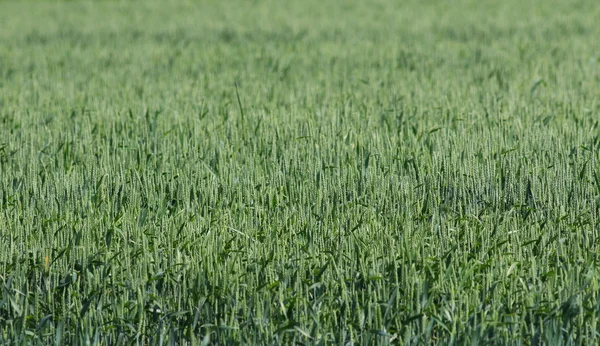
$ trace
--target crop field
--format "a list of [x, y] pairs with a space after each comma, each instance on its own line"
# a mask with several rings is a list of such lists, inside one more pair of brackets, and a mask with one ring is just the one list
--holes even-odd
[[1, 1], [0, 6], [0, 345], [254, 345], [466, 345], [593, 345], [600, 341], [600, 1], [529, 0], [376, 1], [294, 0]]

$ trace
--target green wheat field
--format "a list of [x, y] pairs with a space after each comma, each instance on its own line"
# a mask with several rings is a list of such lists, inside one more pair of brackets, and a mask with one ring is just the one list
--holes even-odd
[[376, 1], [294, 0], [1, 1], [0, 6], [0, 345], [504, 345], [593, 345], [600, 341], [600, 1], [527, 0]]

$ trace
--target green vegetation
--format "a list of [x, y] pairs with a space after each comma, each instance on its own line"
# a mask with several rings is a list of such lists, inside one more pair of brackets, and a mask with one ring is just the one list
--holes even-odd
[[595, 344], [600, 342], [600, 50], [599, 1], [330, 1], [150, 1], [0, 1], [0, 344], [392, 344]]

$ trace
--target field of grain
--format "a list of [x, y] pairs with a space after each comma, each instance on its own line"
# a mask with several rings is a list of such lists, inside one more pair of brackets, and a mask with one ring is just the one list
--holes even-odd
[[291, 0], [4, 1], [0, 2], [0, 344], [185, 345], [291, 345], [435, 345], [464, 344], [573, 345], [600, 343], [600, 30], [600, 1]]

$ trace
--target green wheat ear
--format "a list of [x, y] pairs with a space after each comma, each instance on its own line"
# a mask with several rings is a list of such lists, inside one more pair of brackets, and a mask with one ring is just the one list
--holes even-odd
[[538, 88], [538, 87], [547, 85], [545, 80], [543, 79], [537, 79], [532, 85], [530, 89], [530, 95], [533, 96]]

